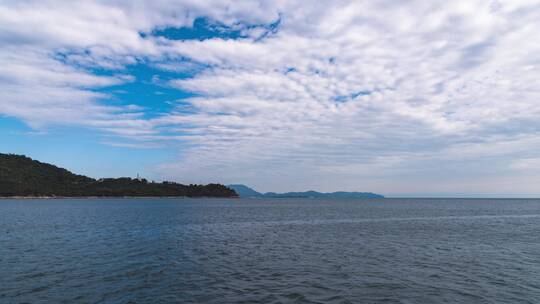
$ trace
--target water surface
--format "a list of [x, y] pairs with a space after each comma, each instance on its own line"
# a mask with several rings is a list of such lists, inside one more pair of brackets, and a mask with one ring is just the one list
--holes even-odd
[[67, 200], [0, 200], [0, 303], [540, 303], [540, 200], [387, 199], [377, 200], [244, 199], [112, 199]]

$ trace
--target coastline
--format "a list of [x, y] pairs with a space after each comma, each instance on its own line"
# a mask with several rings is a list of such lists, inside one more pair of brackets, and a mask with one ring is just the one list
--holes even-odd
[[184, 196], [81, 196], [77, 197], [61, 196], [13, 196], [9, 197], [1, 196], [0, 200], [16, 199], [17, 200], [32, 200], [41, 199], [45, 200], [64, 199], [78, 199], [82, 200], [89, 199], [187, 199], [210, 198], [219, 198], [228, 199], [241, 198], [238, 196], [227, 197], [211, 196], [198, 196], [194, 197]]

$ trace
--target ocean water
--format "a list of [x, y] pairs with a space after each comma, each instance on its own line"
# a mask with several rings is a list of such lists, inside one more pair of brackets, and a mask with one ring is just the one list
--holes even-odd
[[540, 303], [540, 200], [387, 199], [375, 200], [245, 199], [105, 199], [67, 200], [0, 200], [0, 303], [465, 303]]

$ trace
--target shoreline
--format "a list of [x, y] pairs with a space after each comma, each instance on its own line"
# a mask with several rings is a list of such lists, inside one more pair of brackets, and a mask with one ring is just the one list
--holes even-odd
[[78, 199], [82, 200], [89, 199], [187, 199], [210, 198], [219, 198], [228, 199], [241, 198], [237, 196], [233, 197], [204, 196], [191, 197], [185, 196], [86, 196], [82, 197], [56, 196], [15, 196], [7, 197], [1, 196], [0, 200], [16, 199], [19, 200], [30, 200], [41, 199], [45, 200], [64, 199]]

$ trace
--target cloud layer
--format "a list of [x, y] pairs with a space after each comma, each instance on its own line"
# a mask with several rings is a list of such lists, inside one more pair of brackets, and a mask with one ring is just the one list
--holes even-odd
[[[264, 190], [368, 190], [389, 193], [479, 193], [538, 194], [540, 147], [540, 1], [469, 1], [446, 2], [406, 1], [320, 1], [308, 7], [301, 1], [211, 1], [97, 2], [14, 1], [0, 4], [0, 91], [0, 114], [21, 119], [37, 130], [54, 124], [81, 125], [120, 138], [124, 145], [173, 145], [179, 153], [175, 163], [164, 163], [155, 169], [162, 177], [185, 181], [245, 182]], [[149, 118], [144, 107], [110, 102], [115, 98], [99, 88], [138, 81], [127, 67], [139, 64], [170, 72], [191, 73], [160, 84], [193, 95], [178, 101], [171, 110]], [[202, 17], [223, 33], [212, 38], [183, 40], [155, 33], [171, 28], [189, 28]]]

